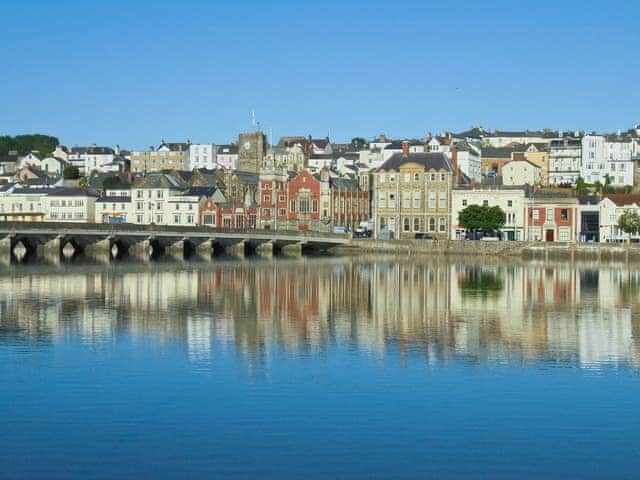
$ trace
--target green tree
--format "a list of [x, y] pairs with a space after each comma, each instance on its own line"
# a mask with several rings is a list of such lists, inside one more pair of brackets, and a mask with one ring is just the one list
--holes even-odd
[[80, 177], [80, 173], [78, 167], [71, 165], [66, 167], [65, 167], [63, 171], [63, 178], [69, 180], [74, 180], [79, 178]]
[[122, 187], [130, 185], [129, 184], [129, 183], [122, 180], [119, 176], [115, 175], [105, 178], [102, 184], [102, 187], [104, 190], [109, 189]]
[[10, 151], [15, 150], [21, 155], [26, 155], [32, 151], [36, 150], [43, 156], [51, 154], [59, 143], [59, 141], [56, 137], [39, 134], [30, 134], [28, 135], [19, 135], [14, 137], [8, 136], [0, 136], [0, 155], [6, 154]]
[[360, 148], [367, 144], [367, 140], [361, 137], [355, 137], [351, 139], [351, 144], [358, 148]]
[[586, 194], [588, 190], [589, 185], [586, 183], [582, 177], [579, 177], [576, 182], [576, 192], [579, 194]]
[[476, 231], [481, 231], [488, 234], [496, 232], [502, 228], [506, 221], [506, 214], [500, 207], [496, 206], [491, 207], [483, 205], [470, 205], [459, 213], [458, 223], [467, 230]]
[[640, 233], [640, 215], [636, 211], [630, 210], [626, 210], [618, 219], [618, 228], [629, 235], [636, 234]]

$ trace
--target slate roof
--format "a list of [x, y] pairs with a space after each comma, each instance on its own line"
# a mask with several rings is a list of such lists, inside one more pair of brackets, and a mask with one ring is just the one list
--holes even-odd
[[115, 153], [114, 150], [109, 147], [104, 147], [92, 146], [87, 149], [86, 153], [92, 155], [112, 155]]
[[236, 145], [231, 144], [227, 145], [219, 145], [217, 149], [217, 154], [229, 155], [238, 154], [238, 146]]
[[0, 163], [15, 163], [19, 160], [19, 156], [16, 152], [16, 154], [6, 153], [8, 154], [0, 155]]
[[59, 187], [49, 190], [47, 193], [48, 196], [98, 196], [88, 192], [87, 190], [81, 188], [69, 187]]
[[134, 186], [137, 188], [143, 188], [158, 189], [162, 188], [179, 189], [184, 189], [183, 185], [178, 180], [168, 173], [154, 172], [149, 174], [144, 178], [138, 180]]
[[169, 143], [162, 141], [158, 148], [158, 150], [163, 147], [167, 147], [170, 151], [175, 152], [187, 152], [189, 149], [189, 143]]
[[516, 144], [519, 146], [501, 147], [482, 147], [482, 154], [483, 158], [511, 158], [511, 154], [515, 152], [526, 152], [526, 146], [522, 144]]
[[402, 155], [402, 153], [397, 153], [391, 156], [380, 168], [380, 170], [388, 171], [391, 170], [398, 170], [399, 167], [407, 163], [417, 163], [423, 165], [425, 170], [445, 170], [453, 173], [453, 169], [446, 155], [441, 152], [419, 152], [417, 153], [411, 153], [407, 156]]
[[342, 191], [348, 191], [352, 192], [356, 191], [360, 191], [358, 181], [352, 178], [339, 177], [330, 179], [331, 188], [333, 188]]
[[205, 197], [210, 197], [217, 191], [217, 187], [196, 186], [198, 187], [191, 187], [183, 193], [186, 195], [194, 195], [200, 197], [207, 196]]

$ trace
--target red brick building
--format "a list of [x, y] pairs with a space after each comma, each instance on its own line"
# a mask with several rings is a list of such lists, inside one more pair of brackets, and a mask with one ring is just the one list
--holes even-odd
[[574, 198], [567, 198], [565, 199], [552, 199], [538, 200], [534, 199], [526, 208], [525, 223], [525, 230], [526, 240], [533, 241], [558, 242], [572, 242], [576, 240], [578, 229], [578, 211], [579, 207], [578, 200]]

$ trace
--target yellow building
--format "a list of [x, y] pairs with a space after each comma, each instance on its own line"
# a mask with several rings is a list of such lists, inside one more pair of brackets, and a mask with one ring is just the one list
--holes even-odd
[[373, 206], [376, 236], [379, 237], [381, 231], [390, 230], [395, 238], [415, 238], [417, 234], [426, 234], [436, 238], [447, 239], [450, 222], [450, 205], [451, 191], [454, 179], [454, 173], [457, 169], [443, 152], [409, 153], [408, 142], [403, 143], [403, 152], [394, 154], [374, 173]]
[[184, 143], [166, 143], [163, 141], [159, 147], [155, 150], [132, 152], [131, 157], [131, 171], [135, 173], [146, 173], [164, 170], [189, 170], [189, 152], [190, 142]]
[[541, 186], [548, 186], [549, 182], [549, 150], [547, 144], [532, 144], [534, 143], [528, 145], [527, 149], [524, 154], [526, 160], [539, 167], [541, 170], [540, 182]]

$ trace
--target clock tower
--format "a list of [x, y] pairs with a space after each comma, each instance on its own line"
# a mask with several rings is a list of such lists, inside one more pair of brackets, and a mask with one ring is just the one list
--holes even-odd
[[238, 171], [258, 173], [262, 169], [266, 151], [266, 135], [262, 132], [241, 133], [238, 138], [238, 160], [237, 169]]

